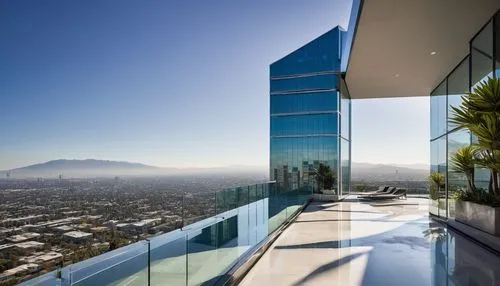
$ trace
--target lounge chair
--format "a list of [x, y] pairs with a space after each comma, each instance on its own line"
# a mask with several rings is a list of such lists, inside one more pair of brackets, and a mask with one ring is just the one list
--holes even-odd
[[381, 193], [385, 193], [388, 192], [391, 187], [387, 186], [381, 186], [383, 187], [379, 187], [376, 191], [371, 192], [363, 193], [363, 195], [369, 195]]
[[389, 193], [385, 193], [375, 194], [367, 196], [358, 196], [358, 198], [364, 199], [379, 200], [388, 199], [386, 200], [393, 199], [399, 199], [403, 197], [406, 199], [407, 197], [407, 189], [397, 188], [392, 189]]
[[397, 190], [395, 187], [391, 187], [385, 186], [387, 187], [382, 187], [378, 190], [374, 192], [366, 193], [367, 194], [358, 195], [358, 198], [370, 198], [373, 196], [375, 196], [387, 194], [391, 194]]

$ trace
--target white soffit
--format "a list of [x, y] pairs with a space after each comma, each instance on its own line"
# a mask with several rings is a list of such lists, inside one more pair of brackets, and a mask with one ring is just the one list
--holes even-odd
[[427, 96], [462, 59], [467, 55], [469, 47], [469, 41], [494, 14], [500, 7], [500, 0], [365, 0], [360, 14], [348, 65], [346, 79], [352, 99], [402, 97], [417, 96]]

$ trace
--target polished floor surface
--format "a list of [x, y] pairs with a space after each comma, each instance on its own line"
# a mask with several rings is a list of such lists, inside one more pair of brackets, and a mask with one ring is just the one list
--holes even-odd
[[274, 285], [412, 285], [500, 285], [500, 258], [484, 249], [457, 233], [428, 218], [428, 200], [424, 199], [411, 198], [407, 200], [398, 200], [390, 202], [379, 202], [375, 204], [360, 202], [354, 199], [339, 203], [313, 203], [285, 231], [250, 271], [240, 285]]

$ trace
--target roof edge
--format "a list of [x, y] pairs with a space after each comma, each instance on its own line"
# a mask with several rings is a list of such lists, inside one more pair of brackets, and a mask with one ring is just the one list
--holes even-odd
[[342, 53], [341, 62], [341, 71], [346, 73], [350, 60], [350, 54], [354, 43], [358, 25], [364, 2], [364, 0], [353, 0], [348, 26], [347, 32]]

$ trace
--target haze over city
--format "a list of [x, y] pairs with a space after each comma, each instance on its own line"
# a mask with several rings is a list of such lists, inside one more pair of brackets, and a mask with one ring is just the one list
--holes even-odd
[[[0, 63], [0, 76], [5, 79], [0, 87], [2, 98], [0, 109], [0, 171], [58, 159], [97, 159], [136, 162], [163, 167], [205, 167], [238, 165], [267, 166], [269, 159], [269, 64], [336, 25], [346, 27], [351, 1], [315, 1], [315, 5], [303, 5], [302, 1], [283, 1], [239, 3], [233, 1], [197, 2], [195, 6], [184, 2], [152, 1], [147, 4], [130, 1], [121, 1], [118, 9], [109, 3], [93, 1], [91, 6], [57, 1], [1, 1], [0, 6]], [[352, 161], [378, 163], [428, 164], [429, 159], [429, 139], [428, 98], [406, 98], [402, 99], [360, 100], [352, 102]], [[302, 20], [296, 21], [298, 14]]]

